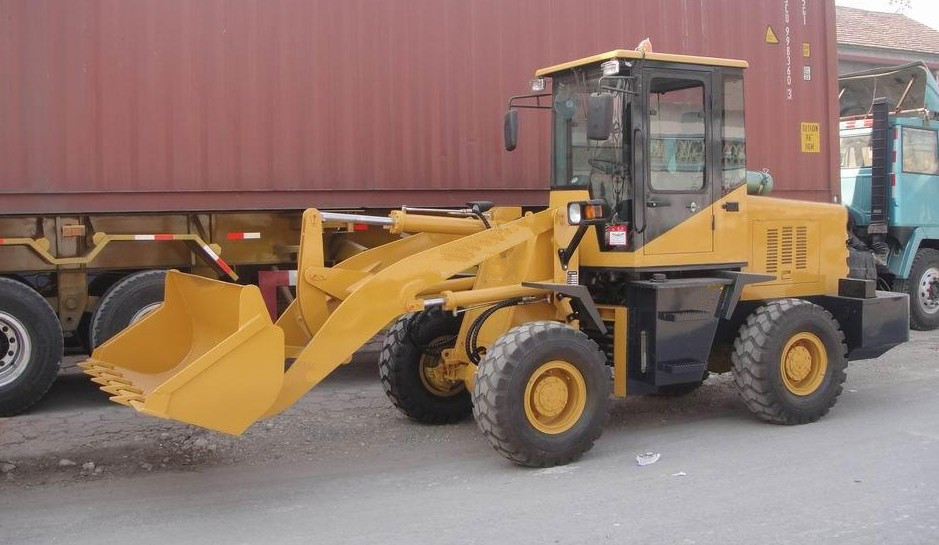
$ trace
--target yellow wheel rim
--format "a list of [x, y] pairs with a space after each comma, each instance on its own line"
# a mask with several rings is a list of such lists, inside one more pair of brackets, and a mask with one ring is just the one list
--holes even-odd
[[525, 389], [524, 405], [527, 419], [535, 429], [545, 434], [560, 434], [572, 428], [583, 414], [586, 404], [587, 392], [585, 379], [580, 371], [571, 363], [556, 360], [548, 362], [537, 368], [530, 378]]
[[782, 351], [780, 366], [781, 376], [784, 384], [788, 391], [795, 395], [804, 396], [814, 393], [820, 386], [824, 380], [828, 365], [827, 352], [823, 343], [815, 334], [803, 332], [792, 336]]
[[465, 390], [465, 384], [461, 381], [455, 381], [446, 377], [445, 372], [445, 367], [440, 360], [440, 356], [428, 354], [422, 354], [419, 364], [419, 373], [420, 379], [425, 389], [434, 395], [440, 397], [451, 397]]

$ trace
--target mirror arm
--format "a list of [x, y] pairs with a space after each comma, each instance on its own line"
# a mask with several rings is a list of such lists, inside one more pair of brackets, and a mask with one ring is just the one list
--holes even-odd
[[582, 240], [590, 224], [581, 224], [578, 228], [567, 247], [558, 250], [558, 253], [562, 270], [567, 270], [569, 262], [574, 252]]
[[[510, 97], [508, 105], [509, 108], [545, 109], [552, 109], [551, 105], [542, 105], [540, 99], [546, 97], [551, 97], [552, 93], [536, 93], [534, 94], [529, 94]], [[525, 100], [527, 99], [535, 99], [536, 103], [535, 105], [516, 105], [515, 102], [519, 100]]]

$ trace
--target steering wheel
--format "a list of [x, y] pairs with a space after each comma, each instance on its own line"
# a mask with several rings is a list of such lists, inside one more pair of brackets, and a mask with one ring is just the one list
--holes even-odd
[[625, 164], [621, 162], [603, 159], [589, 158], [588, 162], [592, 167], [608, 175], [613, 175], [622, 172], [625, 168]]

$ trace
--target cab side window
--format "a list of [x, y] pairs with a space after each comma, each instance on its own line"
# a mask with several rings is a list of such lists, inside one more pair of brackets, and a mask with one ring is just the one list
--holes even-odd
[[737, 75], [726, 74], [723, 78], [723, 100], [724, 106], [722, 114], [722, 194], [726, 194], [746, 182], [746, 160], [743, 77]]
[[699, 191], [705, 186], [705, 134], [704, 85], [701, 81], [667, 78], [653, 78], [649, 109], [650, 118], [650, 148], [651, 186], [653, 190], [682, 192]]
[[936, 131], [903, 127], [902, 154], [903, 171], [907, 173], [934, 175], [939, 174], [939, 138]]

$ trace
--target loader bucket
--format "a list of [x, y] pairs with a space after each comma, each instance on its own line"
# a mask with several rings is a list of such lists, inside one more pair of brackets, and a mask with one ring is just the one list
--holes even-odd
[[100, 346], [82, 366], [114, 401], [131, 406], [143, 413], [184, 422], [232, 434], [239, 434], [261, 417], [272, 404], [281, 388], [284, 375], [284, 336], [281, 329], [273, 325], [257, 287], [236, 285], [172, 271], [166, 277], [164, 302], [162, 306]]

